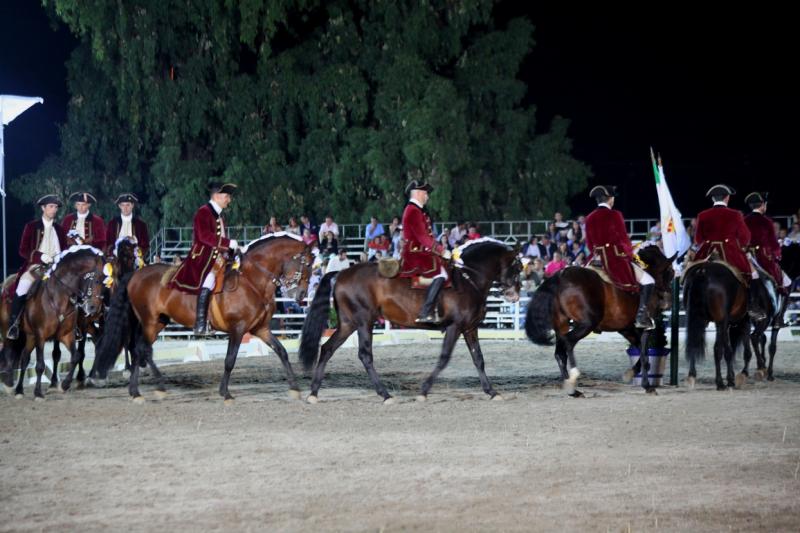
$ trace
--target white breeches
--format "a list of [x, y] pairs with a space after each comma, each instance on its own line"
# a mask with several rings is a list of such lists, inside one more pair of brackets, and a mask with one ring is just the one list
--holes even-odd
[[432, 279], [442, 278], [446, 280], [449, 278], [449, 277], [443, 265], [440, 269], [440, 273], [433, 277]]
[[34, 276], [30, 273], [30, 269], [21, 275], [16, 288], [15, 294], [18, 296], [23, 296], [27, 294], [35, 280]]
[[203, 282], [202, 287], [202, 288], [209, 289], [213, 289], [215, 285], [215, 276], [213, 270], [206, 275], [206, 276]]

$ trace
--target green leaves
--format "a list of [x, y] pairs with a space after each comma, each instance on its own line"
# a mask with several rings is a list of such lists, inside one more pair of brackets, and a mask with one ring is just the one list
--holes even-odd
[[400, 212], [405, 201], [402, 191], [411, 175], [429, 180], [437, 187], [429, 206], [440, 219], [482, 219], [548, 217], [585, 184], [590, 170], [572, 157], [566, 122], [557, 118], [546, 132], [537, 131], [534, 110], [520, 107], [526, 88], [517, 78], [521, 63], [533, 45], [533, 27], [527, 20], [512, 20], [506, 28], [494, 28], [490, 0], [428, 1], [195, 0], [189, 3], [171, 0], [112, 3], [96, 1], [44, 0], [48, 10], [82, 39], [68, 64], [71, 99], [60, 155], [50, 159], [35, 173], [10, 186], [18, 196], [29, 201], [56, 183], [68, 192], [87, 188], [99, 196], [101, 215], [116, 211], [110, 200], [130, 189], [144, 201], [141, 209], [153, 224], [188, 224], [192, 213], [206, 198], [204, 185], [213, 177], [236, 182], [240, 187], [231, 211], [231, 223], [262, 224], [273, 214], [284, 221], [291, 215], [333, 213], [340, 222], [363, 222], [372, 214], [386, 219]]

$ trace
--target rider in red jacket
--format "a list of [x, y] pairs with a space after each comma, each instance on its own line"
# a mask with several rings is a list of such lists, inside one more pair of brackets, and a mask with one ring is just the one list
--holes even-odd
[[598, 206], [585, 220], [587, 249], [592, 257], [601, 261], [604, 269], [617, 287], [623, 290], [634, 292], [639, 289], [640, 302], [635, 321], [635, 327], [650, 330], [656, 326], [649, 314], [647, 304], [654, 291], [656, 280], [635, 263], [632, 244], [628, 235], [623, 216], [619, 211], [613, 209], [616, 193], [616, 187], [599, 185], [590, 190], [590, 196], [596, 200]]

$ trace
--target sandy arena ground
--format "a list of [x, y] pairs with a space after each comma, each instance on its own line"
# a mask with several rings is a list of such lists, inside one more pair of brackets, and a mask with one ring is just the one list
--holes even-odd
[[[317, 406], [288, 398], [282, 367], [274, 356], [239, 359], [231, 388], [237, 402], [226, 407], [216, 391], [224, 362], [164, 367], [170, 395], [162, 401], [154, 400], [152, 380], [145, 376], [142, 389], [148, 401], [143, 405], [132, 404], [119, 374], [108, 388], [48, 394], [45, 402], [34, 402], [30, 385], [23, 400], [0, 397], [0, 496], [3, 531], [124, 530], [195, 531], [199, 530], [494, 531], [800, 531], [800, 343], [784, 343], [778, 354], [775, 383], [750, 383], [741, 390], [718, 392], [713, 387], [713, 365], [705, 362], [697, 389], [663, 387], [656, 397], [619, 381], [627, 363], [623, 343], [584, 342], [576, 351], [585, 399], [564, 397], [551, 350], [521, 342], [483, 343], [489, 377], [507, 401], [489, 401], [482, 392], [468, 353], [462, 343], [426, 403], [414, 402], [418, 387], [435, 363], [438, 345], [422, 344], [375, 348], [377, 367], [399, 402], [382, 406], [353, 350], [342, 350], [332, 358]], [[308, 377], [300, 383], [307, 395]]]

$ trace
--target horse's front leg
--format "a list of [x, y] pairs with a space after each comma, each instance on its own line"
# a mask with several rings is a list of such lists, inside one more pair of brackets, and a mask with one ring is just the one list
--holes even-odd
[[480, 347], [477, 328], [463, 333], [464, 338], [473, 360], [473, 362], [478, 372], [480, 381], [484, 392], [489, 395], [492, 400], [503, 400], [502, 396], [494, 390], [490, 381], [485, 372], [483, 355]]
[[49, 388], [58, 390], [59, 380], [58, 373], [61, 355], [60, 343], [58, 339], [53, 339], [53, 348], [51, 356], [52, 364], [52, 373], [51, 382]]
[[648, 347], [650, 334], [650, 330], [644, 330], [641, 337], [640, 346], [640, 353], [638, 365], [641, 369], [641, 387], [649, 394], [656, 394], [656, 387], [650, 384], [649, 379], [649, 362]]

